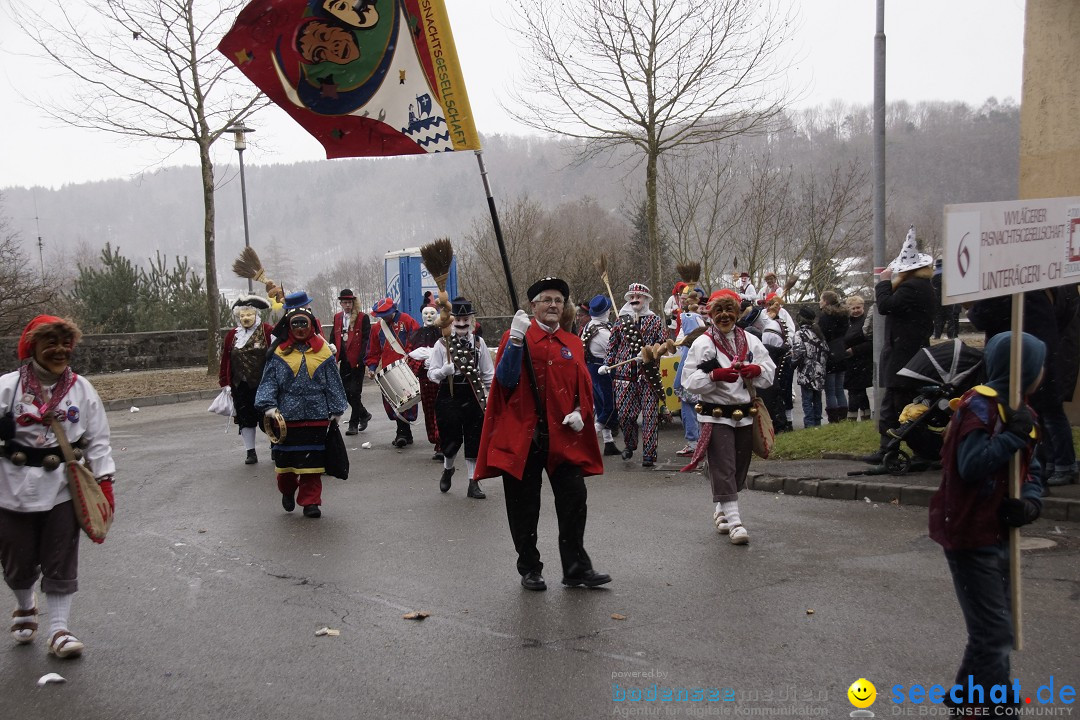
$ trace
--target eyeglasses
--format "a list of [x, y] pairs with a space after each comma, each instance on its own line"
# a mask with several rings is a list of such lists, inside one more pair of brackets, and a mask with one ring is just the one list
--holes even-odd
[[559, 306], [564, 305], [565, 301], [562, 297], [541, 297], [536, 300], [536, 304], [541, 304], [554, 305]]

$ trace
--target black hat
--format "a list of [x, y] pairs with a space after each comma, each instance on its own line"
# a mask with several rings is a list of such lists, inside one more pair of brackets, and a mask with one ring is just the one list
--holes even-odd
[[346, 288], [340, 291], [338, 298], [339, 300], [350, 299], [355, 300], [356, 297], [351, 289]]
[[241, 294], [237, 300], [232, 305], [233, 308], [244, 307], [251, 307], [255, 309], [260, 309], [264, 310], [270, 308], [270, 304], [267, 299], [256, 295]]
[[474, 314], [472, 302], [463, 297], [459, 296], [452, 300], [451, 307], [452, 305], [451, 315], [457, 317], [469, 316]]
[[569, 298], [569, 286], [565, 281], [554, 277], [546, 277], [539, 280], [529, 287], [527, 291], [527, 299], [531, 301], [545, 290], [555, 289], [560, 292], [565, 300]]
[[798, 311], [797, 316], [801, 321], [814, 322], [817, 318], [815, 311], [809, 306], [802, 306]]

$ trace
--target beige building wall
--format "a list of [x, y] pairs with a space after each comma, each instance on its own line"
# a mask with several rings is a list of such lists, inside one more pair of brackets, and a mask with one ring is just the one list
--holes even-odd
[[1025, 24], [1021, 116], [1019, 199], [1080, 196], [1080, 0], [1027, 0]]
[[[1080, 0], [1026, 0], [1021, 114], [1019, 199], [1080, 196]], [[1080, 358], [1080, 334], [1075, 330], [1063, 337], [1062, 357]], [[1080, 382], [1066, 404], [1066, 410], [1073, 424], [1080, 424]]]

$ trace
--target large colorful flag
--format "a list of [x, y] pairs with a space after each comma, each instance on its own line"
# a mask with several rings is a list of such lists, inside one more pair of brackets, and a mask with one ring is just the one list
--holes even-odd
[[322, 143], [328, 158], [417, 154], [480, 148], [443, 0], [252, 0], [242, 11], [218, 47], [260, 89]]

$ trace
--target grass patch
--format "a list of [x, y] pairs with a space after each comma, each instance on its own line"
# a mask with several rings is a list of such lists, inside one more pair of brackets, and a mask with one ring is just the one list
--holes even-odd
[[785, 460], [810, 459], [818, 459], [826, 452], [841, 452], [862, 455], [873, 453], [879, 446], [879, 436], [876, 422], [864, 421], [860, 422], [843, 422], [778, 434], [770, 458]]

